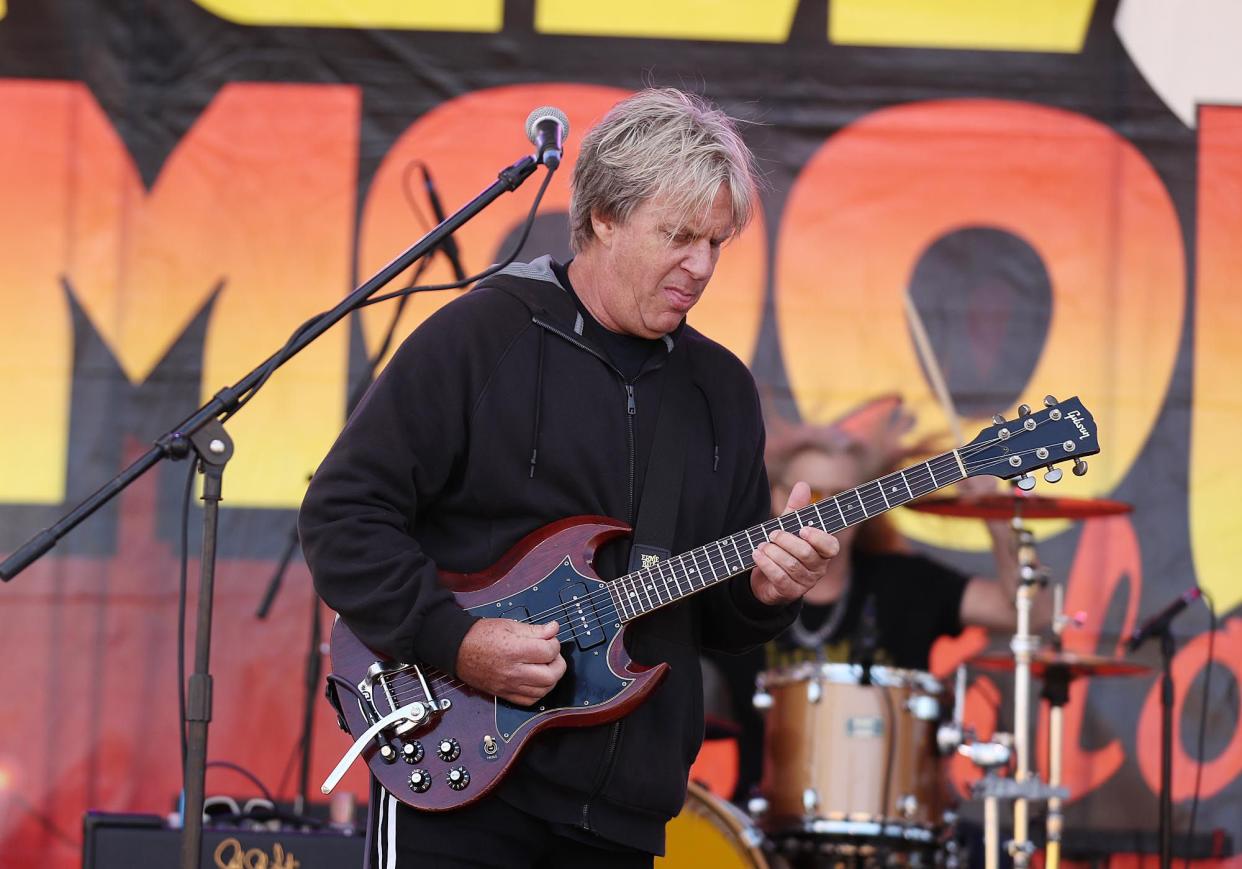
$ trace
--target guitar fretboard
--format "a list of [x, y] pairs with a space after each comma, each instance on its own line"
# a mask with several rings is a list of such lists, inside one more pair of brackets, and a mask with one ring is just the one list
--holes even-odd
[[626, 622], [703, 590], [754, 567], [753, 552], [779, 529], [797, 534], [803, 526], [819, 527], [834, 533], [964, 479], [967, 475], [958, 451], [954, 450], [872, 481], [687, 552], [664, 560], [621, 577], [608, 585], [610, 594], [622, 621]]

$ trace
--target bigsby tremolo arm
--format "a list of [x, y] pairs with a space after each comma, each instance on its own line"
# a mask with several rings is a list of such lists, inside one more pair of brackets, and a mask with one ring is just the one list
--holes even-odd
[[[394, 662], [375, 662], [368, 670], [366, 676], [358, 686], [359, 692], [367, 701], [363, 708], [366, 718], [373, 723], [356, 739], [321, 786], [322, 793], [329, 794], [339, 782], [347, 770], [372, 741], [391, 728], [395, 735], [402, 735], [422, 725], [432, 716], [448, 708], [448, 701], [437, 702], [419, 666]], [[423, 692], [423, 699], [399, 706], [387, 677], [412, 670]], [[381, 693], [392, 711], [380, 716], [377, 704], [377, 691]]]

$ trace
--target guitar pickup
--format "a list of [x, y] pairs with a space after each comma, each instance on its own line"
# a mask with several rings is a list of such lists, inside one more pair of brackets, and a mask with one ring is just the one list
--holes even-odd
[[594, 602], [585, 583], [570, 583], [559, 592], [565, 619], [569, 622], [579, 649], [584, 651], [604, 643], [607, 639]]

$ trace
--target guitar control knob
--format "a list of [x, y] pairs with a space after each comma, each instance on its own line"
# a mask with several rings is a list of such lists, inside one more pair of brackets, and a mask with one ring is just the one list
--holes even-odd
[[416, 768], [410, 773], [408, 781], [410, 789], [418, 793], [426, 792], [430, 787], [432, 783], [432, 779], [427, 770], [420, 768]]
[[408, 763], [412, 764], [420, 762], [424, 756], [424, 750], [420, 742], [416, 740], [404, 744], [402, 748], [402, 757]]
[[451, 789], [459, 791], [464, 789], [470, 783], [470, 775], [467, 769], [463, 766], [459, 766], [450, 770], [446, 775], [446, 780]]
[[440, 759], [444, 761], [449, 762], [456, 760], [460, 755], [460, 746], [458, 742], [455, 738], [444, 738], [437, 745], [437, 753]]

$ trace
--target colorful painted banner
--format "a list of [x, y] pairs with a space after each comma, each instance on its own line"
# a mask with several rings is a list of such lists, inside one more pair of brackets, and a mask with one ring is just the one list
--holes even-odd
[[[693, 322], [749, 362], [773, 414], [822, 422], [879, 393], [900, 392], [918, 416], [917, 437], [949, 430], [909, 334], [907, 297], [917, 306], [968, 432], [1045, 394], [1081, 396], [1095, 413], [1103, 449], [1088, 473], [1045, 491], [1131, 502], [1129, 517], [1036, 526], [1039, 553], [1086, 622], [1066, 636], [1071, 649], [1110, 655], [1133, 627], [1196, 582], [1213, 596], [1221, 625], [1212, 644], [1202, 608], [1177, 621], [1174, 825], [1184, 833], [1198, 786], [1197, 831], [1221, 830], [1242, 846], [1240, 465], [1230, 446], [1242, 421], [1242, 292], [1242, 74], [1236, 61], [1237, 3], [1203, 0], [1186, 9], [1153, 0], [1003, 4], [973, 0], [660, 1], [464, 0], [451, 4], [386, 0], [170, 0], [161, 4], [0, 2], [0, 403], [0, 551], [7, 554], [108, 480], [165, 431], [275, 350], [304, 319], [328, 307], [420, 236], [432, 223], [419, 170], [428, 169], [447, 207], [460, 206], [527, 150], [521, 122], [535, 105], [556, 104], [571, 118], [570, 160], [583, 131], [621, 96], [649, 83], [698, 89], [741, 118], [767, 178], [757, 219], [728, 249]], [[5, 866], [77, 866], [84, 810], [170, 812], [180, 785], [176, 685], [179, 519], [187, 467], [161, 464], [0, 591], [0, 852]], [[269, 620], [253, 616], [290, 534], [306, 480], [344, 421], [349, 391], [378, 347], [394, 308], [375, 305], [298, 356], [227, 426], [238, 447], [225, 476], [212, 667], [216, 685], [209, 757], [245, 766], [284, 798], [293, 796], [312, 593], [304, 565], [292, 568]], [[1159, 782], [1159, 683], [1155, 676], [1076, 683], [1066, 717], [1069, 830], [1155, 831]], [[472, 220], [457, 236], [467, 270], [479, 270], [507, 251], [535, 193], [531, 183]], [[900, 528], [920, 546], [968, 569], [985, 568], [983, 531], [901, 510]], [[567, 255], [568, 172], [553, 179], [526, 253]], [[1010, 726], [1008, 682], [993, 675], [973, 679], [968, 714], [983, 732]], [[320, 781], [346, 747], [327, 706], [317, 702], [312, 782]], [[403, 335], [453, 295], [414, 296], [398, 323]], [[943, 672], [990, 642], [972, 632], [937, 654]], [[213, 766], [208, 792], [253, 793], [245, 778]], [[441, 257], [419, 279], [436, 283], [452, 274]], [[1196, 785], [1199, 722], [1206, 708], [1204, 764]], [[198, 507], [193, 508], [190, 585], [193, 607]], [[342, 787], [364, 795], [367, 779], [355, 770]], [[978, 773], [964, 762], [954, 768], [959, 789]]]

